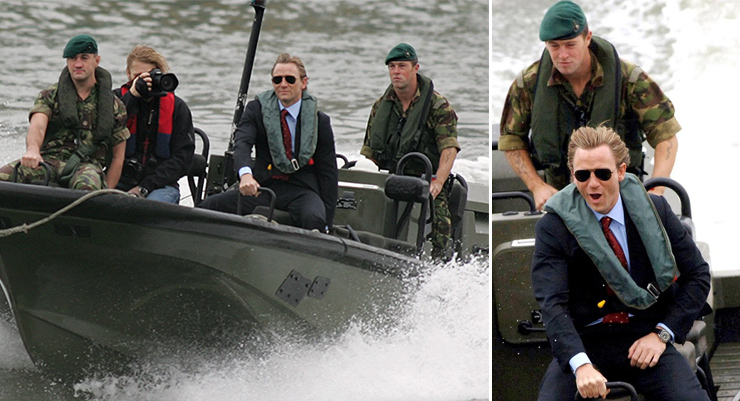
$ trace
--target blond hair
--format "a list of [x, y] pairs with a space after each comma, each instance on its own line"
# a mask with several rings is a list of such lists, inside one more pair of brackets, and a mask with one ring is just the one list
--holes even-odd
[[149, 46], [145, 45], [137, 45], [132, 49], [127, 58], [127, 71], [131, 69], [133, 62], [136, 61], [154, 65], [164, 73], [169, 72], [169, 66], [165, 58], [155, 50]]
[[569, 170], [573, 171], [573, 160], [577, 149], [590, 150], [606, 144], [610, 149], [618, 166], [624, 163], [629, 166], [630, 160], [629, 152], [625, 144], [616, 132], [611, 128], [600, 124], [597, 128], [585, 126], [574, 130], [571, 136], [568, 148], [568, 166]]

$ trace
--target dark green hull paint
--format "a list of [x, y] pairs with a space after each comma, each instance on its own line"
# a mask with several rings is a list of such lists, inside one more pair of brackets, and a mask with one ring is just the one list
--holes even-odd
[[[8, 302], [4, 307], [11, 310], [25, 346], [34, 363], [52, 376], [74, 381], [91, 371], [124, 372], [140, 363], [162, 360], [179, 360], [233, 350], [259, 353], [276, 340], [308, 341], [338, 335], [354, 321], [383, 328], [393, 324], [425, 264], [422, 260], [347, 239], [234, 215], [145, 200], [119, 194], [104, 194], [90, 199], [45, 224], [25, 232], [0, 238], [0, 277]], [[351, 190], [357, 201], [356, 208], [338, 210], [335, 224], [350, 224], [357, 230], [382, 236], [396, 217], [394, 204], [382, 195], [386, 174], [340, 170], [340, 196]], [[85, 195], [82, 191], [0, 182], [0, 230], [41, 220]], [[487, 187], [471, 185], [462, 228], [461, 258], [487, 250], [489, 237]], [[288, 301], [284, 294], [295, 290], [289, 282], [300, 274], [308, 286]], [[400, 239], [414, 242], [416, 228], [413, 220]], [[314, 293], [314, 287], [323, 287], [323, 294]]]
[[[393, 322], [394, 310], [399, 308], [423, 265], [420, 260], [344, 239], [253, 219], [111, 194], [95, 197], [48, 223], [27, 232], [0, 238], [0, 273], [21, 337], [34, 363], [49, 373], [73, 380], [88, 369], [118, 370], [131, 362], [161, 357], [175, 358], [201, 347], [224, 349], [224, 345], [255, 349], [268, 336], [307, 339], [338, 334], [352, 322], [362, 320], [382, 327]], [[0, 182], [0, 229], [38, 221], [82, 196], [84, 192]], [[294, 307], [275, 294], [293, 270], [311, 281], [320, 276], [331, 280], [322, 299], [306, 296]]]

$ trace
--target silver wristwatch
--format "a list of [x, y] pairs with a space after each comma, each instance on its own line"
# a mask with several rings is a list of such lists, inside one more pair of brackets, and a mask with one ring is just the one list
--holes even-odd
[[665, 343], [666, 344], [670, 343], [672, 339], [671, 334], [666, 330], [658, 327], [654, 329], [654, 331], [658, 336], [661, 342]]

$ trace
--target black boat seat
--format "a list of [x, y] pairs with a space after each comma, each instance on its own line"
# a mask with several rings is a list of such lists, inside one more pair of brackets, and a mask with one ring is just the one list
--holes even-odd
[[393, 200], [397, 212], [400, 208], [400, 203], [405, 201], [406, 205], [396, 222], [396, 226], [392, 238], [397, 239], [411, 220], [411, 212], [415, 203], [421, 204], [419, 223], [417, 228], [416, 241], [417, 253], [423, 252], [423, 246], [425, 233], [431, 226], [431, 220], [429, 217], [431, 198], [429, 191], [430, 182], [419, 177], [399, 175], [391, 175], [386, 178], [384, 190], [386, 196]]
[[452, 247], [454, 252], [460, 252], [462, 244], [461, 240], [462, 234], [462, 227], [461, 223], [464, 216], [468, 193], [467, 184], [463, 177], [458, 174], [455, 178], [452, 188], [448, 197], [448, 205], [451, 216], [451, 231]]
[[423, 203], [427, 201], [429, 196], [429, 186], [428, 182], [418, 177], [397, 175], [392, 175], [387, 178], [385, 185], [385, 193], [388, 198], [398, 201]]
[[695, 351], [695, 359], [697, 367], [697, 375], [703, 388], [707, 389], [710, 393], [710, 399], [714, 400], [717, 399], [716, 388], [712, 372], [710, 368], [708, 351], [707, 328], [706, 322], [702, 320], [695, 320], [690, 331], [687, 335], [686, 344], [693, 344]]
[[691, 329], [687, 335], [687, 342], [694, 344], [696, 351], [697, 357], [700, 357], [707, 351], [708, 347], [706, 335], [706, 322], [699, 320], [695, 320]]
[[187, 174], [187, 179], [193, 202], [193, 206], [197, 206], [202, 200], [207, 173], [209, 149], [210, 145], [209, 140], [204, 131], [196, 127], [194, 130], [196, 136], [200, 138], [202, 143], [200, 154], [194, 153], [190, 168]]
[[453, 231], [459, 224], [461, 222], [465, 212], [465, 206], [467, 201], [468, 189], [465, 187], [456, 180], [453, 186], [450, 194], [448, 198], [449, 208], [450, 209]]
[[695, 372], [697, 371], [696, 350], [694, 344], [688, 341], [684, 342], [686, 343], [680, 344], [674, 344], [674, 346], [679, 352], [682, 355], [686, 358], [693, 371]]

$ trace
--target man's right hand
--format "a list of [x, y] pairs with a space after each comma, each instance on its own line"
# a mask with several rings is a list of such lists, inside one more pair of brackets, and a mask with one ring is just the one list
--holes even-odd
[[252, 174], [243, 174], [240, 178], [239, 189], [243, 196], [257, 196], [259, 193], [260, 184], [254, 179]]
[[133, 79], [130, 89], [130, 92], [134, 97], [139, 98], [148, 98], [151, 90], [152, 84], [152, 79], [149, 74], [149, 72], [145, 72]]
[[600, 397], [604, 400], [610, 391], [607, 389], [606, 384], [607, 380], [599, 371], [594, 368], [592, 364], [588, 363], [577, 368], [575, 373], [577, 388], [582, 398], [595, 398]]
[[534, 196], [535, 205], [537, 210], [542, 210], [545, 203], [551, 196], [557, 192], [555, 188], [545, 183], [538, 174], [535, 168], [530, 155], [527, 150], [518, 149], [514, 150], [504, 151], [505, 156], [513, 170], [520, 178]]
[[537, 210], [541, 210], [548, 199], [558, 192], [558, 190], [541, 180], [541, 184], [533, 189], [532, 192], [534, 197], [535, 205]]
[[38, 150], [27, 150], [21, 158], [21, 164], [22, 166], [35, 169], [39, 166], [40, 162], [43, 162], [43, 159]]

